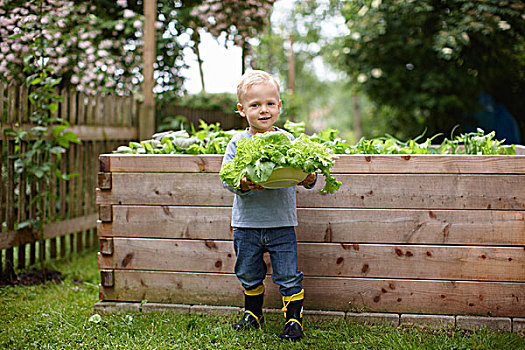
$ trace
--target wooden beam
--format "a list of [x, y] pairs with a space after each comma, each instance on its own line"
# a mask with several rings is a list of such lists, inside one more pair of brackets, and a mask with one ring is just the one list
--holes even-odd
[[[494, 247], [426, 245], [380, 244], [341, 244], [340, 243], [298, 243], [298, 266], [305, 276], [389, 278], [488, 281], [525, 282], [523, 271], [525, 264], [525, 254], [522, 247]], [[99, 267], [109, 269], [135, 269], [142, 270], [229, 273], [234, 273], [235, 255], [232, 241], [204, 240], [125, 238], [113, 238], [113, 254], [99, 254]]]
[[[312, 191], [297, 186], [297, 207], [318, 208], [373, 208], [396, 209], [458, 209], [525, 210], [525, 175], [462, 175], [458, 176], [446, 174], [342, 174], [337, 177], [343, 183], [338, 192], [332, 195], [321, 194], [317, 190], [323, 187], [324, 179], [320, 176], [318, 183]], [[171, 205], [202, 206], [232, 206], [233, 194], [225, 189], [217, 173], [112, 173], [112, 191], [97, 190], [97, 203], [102, 204]]]
[[[339, 155], [331, 171], [335, 174], [407, 174], [411, 173], [426, 174], [525, 174], [525, 155], [499, 156], [451, 155]], [[111, 154], [111, 168], [107, 171], [125, 172], [220, 172], [223, 155], [133, 155]]]
[[[65, 235], [82, 231], [96, 227], [98, 214], [91, 214], [61, 221], [50, 223], [44, 226], [44, 239], [48, 239], [65, 236]], [[38, 241], [38, 233], [32, 229], [23, 229], [21, 230], [10, 230], [0, 235], [0, 249], [5, 249], [18, 246], [23, 244], [32, 243]]]
[[[467, 245], [522, 245], [525, 240], [525, 211], [471, 210], [424, 210], [402, 209], [361, 209], [347, 208], [343, 209], [299, 208], [297, 211], [299, 224], [296, 229], [298, 242], [354, 243], [446, 244]], [[191, 239], [200, 239], [231, 240], [233, 236], [231, 225], [231, 207], [113, 205], [113, 223], [98, 222], [99, 236], [110, 237], [176, 238]]]
[[[411, 313], [454, 314], [478, 314], [495, 316], [522, 317], [525, 313], [525, 284], [512, 282], [476, 282], [420, 280], [326, 277], [305, 277], [303, 283], [306, 295], [305, 302], [305, 309], [328, 310]], [[99, 289], [100, 299], [108, 301], [140, 301], [146, 299], [150, 302], [244, 306], [244, 299], [242, 287], [234, 274], [215, 273], [197, 273], [150, 271], [110, 270], [114, 276], [114, 280], [119, 283], [107, 283], [112, 286], [107, 288], [102, 285]], [[282, 307], [281, 296], [276, 285], [267, 277], [265, 284], [265, 307]]]
[[[64, 130], [74, 132], [81, 141], [95, 141], [118, 140], [122, 140], [126, 142], [138, 139], [138, 134], [137, 127], [107, 126], [81, 125], [74, 125]], [[0, 140], [13, 139], [13, 137], [5, 137], [4, 132], [6, 129], [21, 130], [28, 131], [35, 125], [27, 124], [16, 125], [14, 124], [0, 126]], [[29, 137], [24, 138], [29, 140]]]
[[153, 90], [155, 85], [154, 74], [154, 64], [156, 60], [156, 49], [155, 26], [155, 22], [157, 18], [157, 4], [156, 0], [144, 0], [144, 31], [143, 76], [143, 102], [141, 106], [139, 125], [139, 138], [142, 140], [150, 138], [155, 131], [155, 103]]

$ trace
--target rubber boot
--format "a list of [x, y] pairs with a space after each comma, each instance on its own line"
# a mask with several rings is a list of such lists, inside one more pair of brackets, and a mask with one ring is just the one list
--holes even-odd
[[240, 321], [231, 326], [236, 330], [240, 330], [252, 328], [258, 329], [263, 322], [264, 322], [264, 318], [262, 314], [262, 308], [264, 297], [264, 286], [262, 289], [262, 293], [254, 295], [246, 294], [251, 292], [249, 291], [245, 291], [245, 311]]
[[302, 338], [303, 336], [302, 314], [303, 310], [303, 299], [299, 300], [291, 301], [285, 306], [286, 320], [285, 326], [280, 338], [289, 340], [296, 341]]

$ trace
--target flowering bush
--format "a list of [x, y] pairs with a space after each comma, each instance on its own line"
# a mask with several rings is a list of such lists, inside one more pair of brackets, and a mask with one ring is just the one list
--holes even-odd
[[232, 42], [236, 45], [241, 46], [250, 38], [255, 37], [269, 22], [270, 16], [275, 0], [247, 0], [243, 1], [231, 0], [205, 0], [202, 4], [194, 9], [191, 13], [196, 18], [199, 27], [203, 27], [212, 35], [217, 38], [224, 32], [226, 35], [226, 39]]
[[[43, 53], [46, 63], [52, 74], [62, 77], [63, 85], [71, 85], [86, 93], [105, 92], [129, 93], [137, 90], [141, 82], [142, 42], [142, 30], [143, 22], [142, 7], [124, 0], [113, 2], [97, 2], [60, 0], [24, 1], [16, 0], [0, 0], [0, 79], [6, 81], [16, 80], [23, 81], [25, 77], [23, 72], [22, 55], [26, 54], [40, 27], [47, 46]], [[157, 61], [157, 77], [162, 78], [164, 83], [180, 88], [182, 82], [177, 73], [182, 65], [181, 48], [178, 44], [168, 44], [159, 40], [161, 58]], [[157, 29], [167, 30], [167, 24], [157, 21], [155, 25]], [[163, 63], [169, 54], [170, 59], [168, 63]], [[176, 77], [165, 78], [166, 73]], [[164, 41], [174, 41], [172, 37]]]

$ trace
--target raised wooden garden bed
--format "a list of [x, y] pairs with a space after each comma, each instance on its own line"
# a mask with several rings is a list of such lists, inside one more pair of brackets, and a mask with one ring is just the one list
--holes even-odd
[[[299, 225], [297, 229], [300, 270], [304, 271], [305, 309], [324, 310], [525, 317], [525, 155], [508, 156], [398, 155], [341, 155], [332, 170], [343, 185], [335, 195], [323, 195], [314, 190], [297, 189]], [[222, 187], [218, 176], [222, 155], [121, 155], [101, 155], [97, 201], [99, 208], [98, 234], [101, 242], [99, 261], [101, 272], [100, 300], [116, 301], [243, 306], [243, 291], [233, 272], [234, 260], [230, 219], [233, 195]], [[281, 307], [280, 294], [268, 276], [265, 307]], [[321, 176], [316, 190], [323, 185]]]

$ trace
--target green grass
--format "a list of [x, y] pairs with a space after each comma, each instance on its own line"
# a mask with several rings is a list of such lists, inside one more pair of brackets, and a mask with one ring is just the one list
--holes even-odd
[[439, 330], [428, 328], [381, 326], [353, 324], [342, 321], [308, 321], [305, 325], [306, 337], [298, 343], [283, 342], [278, 338], [284, 321], [281, 315], [269, 314], [263, 329], [236, 333], [229, 325], [237, 320], [237, 316], [161, 313], [148, 314], [132, 313], [102, 314], [99, 323], [92, 322], [93, 306], [98, 300], [98, 289], [99, 277], [95, 251], [90, 251], [55, 263], [51, 267], [61, 271], [67, 278], [61, 285], [50, 284], [26, 287], [22, 286], [0, 288], [0, 349], [321, 349], [325, 350], [332, 349], [525, 349], [525, 338], [511, 333], [490, 332], [483, 330], [472, 332], [450, 329]]

